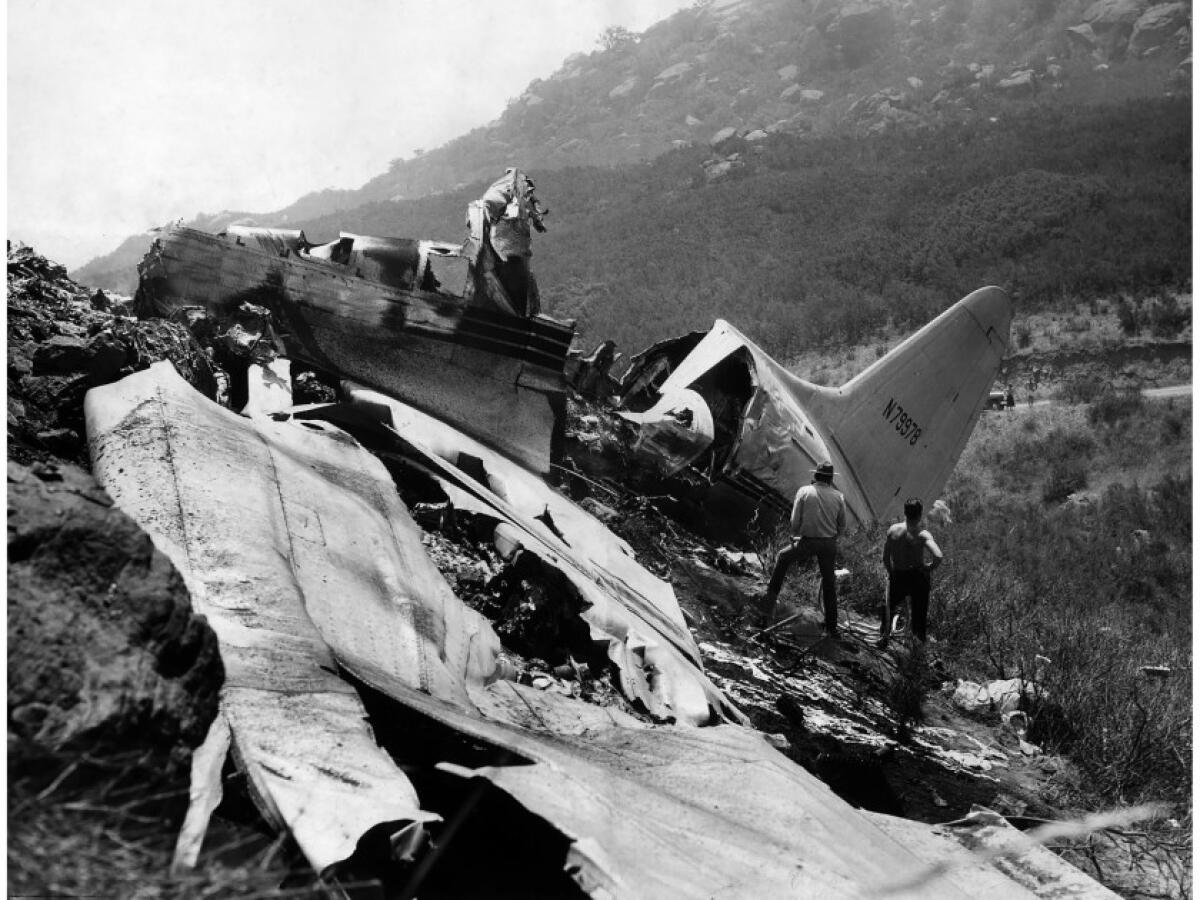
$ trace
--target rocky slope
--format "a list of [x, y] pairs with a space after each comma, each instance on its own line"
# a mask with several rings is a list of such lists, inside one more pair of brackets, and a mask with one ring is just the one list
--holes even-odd
[[[459, 189], [515, 163], [534, 171], [585, 165], [613, 166], [637, 163], [683, 146], [719, 144], [734, 136], [754, 142], [776, 132], [802, 135], [867, 134], [890, 130], [919, 130], [985, 113], [992, 99], [1027, 100], [1058, 91], [1086, 103], [1190, 90], [1190, 3], [1143, 0], [878, 0], [843, 4], [832, 0], [710, 0], [675, 14], [639, 35], [609, 32], [596, 52], [571, 56], [553, 75], [535, 81], [492, 122], [417, 158], [394, 160], [388, 170], [355, 191], [318, 191], [271, 213], [222, 212], [190, 223], [212, 231], [247, 218], [279, 227], [365, 206]], [[75, 271], [75, 278], [89, 284], [129, 292], [146, 240], [141, 237]]]

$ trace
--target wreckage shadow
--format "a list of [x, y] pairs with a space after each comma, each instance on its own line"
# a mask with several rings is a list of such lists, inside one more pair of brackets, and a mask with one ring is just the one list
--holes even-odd
[[444, 821], [428, 825], [429, 843], [409, 862], [397, 861], [392, 842], [395, 823], [381, 825], [364, 835], [351, 858], [338, 867], [337, 882], [354, 900], [406, 900], [418, 896], [422, 898], [581, 898], [586, 896], [565, 870], [570, 839], [482, 777], [467, 777], [437, 768], [438, 763], [450, 763], [463, 769], [532, 764], [528, 760], [506, 749], [459, 733], [430, 717], [401, 704], [344, 674], [357, 688], [377, 740], [412, 782], [423, 809], [438, 813]]

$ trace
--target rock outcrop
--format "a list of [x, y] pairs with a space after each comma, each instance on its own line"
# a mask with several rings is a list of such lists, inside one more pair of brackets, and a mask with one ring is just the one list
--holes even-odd
[[112, 299], [102, 291], [92, 292], [68, 278], [63, 267], [44, 259], [30, 248], [9, 244], [7, 346], [9, 458], [25, 463], [58, 459], [88, 465], [82, 415], [83, 396], [90, 387], [108, 383], [163, 359], [170, 359], [187, 381], [212, 398], [217, 390], [216, 374], [210, 359], [185, 325], [161, 320], [138, 320], [123, 314], [131, 312], [128, 298]]
[[1172, 41], [1190, 39], [1188, 35], [1189, 27], [1188, 4], [1181, 2], [1175, 2], [1156, 5], [1149, 8], [1135, 21], [1128, 45], [1128, 53], [1132, 56], [1143, 56], [1158, 50]]
[[204, 621], [191, 613], [189, 594], [177, 570], [130, 518], [116, 508], [91, 475], [74, 466], [41, 464], [29, 467], [8, 463], [8, 705], [11, 766], [16, 736], [18, 757], [24, 748], [52, 751], [85, 744], [94, 751], [97, 744], [151, 746], [161, 750], [198, 745], [215, 715], [223, 675], [215, 637]]

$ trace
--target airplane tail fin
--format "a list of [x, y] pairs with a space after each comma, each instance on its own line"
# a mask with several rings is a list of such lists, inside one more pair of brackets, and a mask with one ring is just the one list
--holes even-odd
[[971, 293], [840, 388], [825, 388], [801, 382], [796, 392], [803, 404], [811, 411], [840, 475], [838, 481], [844, 492], [861, 495], [861, 505], [877, 521], [899, 514], [906, 497], [919, 496], [929, 508], [943, 489], [984, 406], [1009, 345], [1012, 305], [1008, 295], [999, 287], [985, 287]]

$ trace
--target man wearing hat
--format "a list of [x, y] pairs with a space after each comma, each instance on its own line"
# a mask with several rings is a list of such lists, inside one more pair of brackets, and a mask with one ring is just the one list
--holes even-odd
[[789, 569], [793, 563], [816, 556], [821, 578], [826, 633], [833, 638], [837, 636], [837, 616], [835, 562], [837, 539], [845, 530], [846, 508], [844, 496], [833, 486], [834, 470], [832, 463], [824, 461], [814, 469], [812, 483], [802, 487], [797, 492], [791, 513], [790, 528], [793, 538], [793, 543], [779, 554], [765, 598], [765, 611], [768, 618], [773, 614], [779, 592]]

